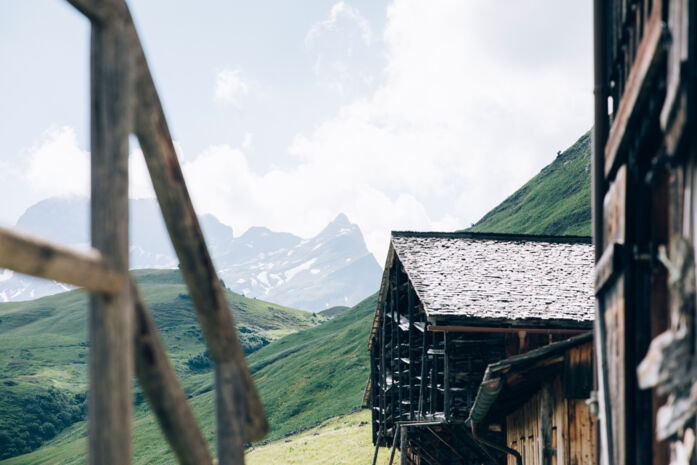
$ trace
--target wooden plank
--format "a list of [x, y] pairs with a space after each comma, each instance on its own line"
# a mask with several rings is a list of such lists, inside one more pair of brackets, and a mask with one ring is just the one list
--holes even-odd
[[578, 399], [585, 399], [589, 398], [591, 389], [593, 388], [593, 373], [592, 366], [593, 358], [592, 341], [576, 347], [569, 348], [564, 358], [564, 393], [567, 398]]
[[627, 169], [626, 165], [622, 165], [618, 170], [614, 180], [610, 184], [607, 192], [604, 197], [603, 206], [603, 250], [607, 250], [613, 244], [621, 244], [625, 243], [626, 229], [625, 221], [626, 217]]
[[549, 383], [545, 383], [540, 390], [539, 401], [539, 416], [538, 414], [540, 444], [539, 451], [539, 463], [542, 465], [552, 465], [553, 445], [552, 447], [553, 407], [553, 401], [552, 388]]
[[[132, 118], [131, 111], [133, 77], [132, 44], [127, 33], [127, 23], [120, 15], [114, 15], [107, 21], [91, 25], [91, 235], [93, 247], [101, 253], [105, 262], [116, 271], [124, 274], [128, 273], [129, 247], [129, 225], [128, 174], [129, 136]], [[90, 299], [89, 318], [89, 390], [88, 397], [89, 463], [97, 465], [124, 465], [130, 463], [132, 454], [131, 435], [133, 401], [131, 387], [133, 379], [133, 304], [129, 284], [125, 281], [117, 294], [93, 294]], [[95, 1], [95, 4], [118, 7], [118, 0]]]
[[650, 19], [630, 71], [622, 97], [620, 101], [611, 126], [605, 148], [605, 175], [609, 177], [626, 140], [625, 135], [629, 127], [633, 124], [635, 119], [642, 117], [637, 113], [640, 103], [649, 91], [648, 85], [653, 72], [660, 61], [661, 56], [665, 49], [664, 45], [665, 37], [664, 30], [665, 26], [662, 20], [660, 8], [655, 8]]
[[603, 315], [606, 333], [606, 351], [609, 363], [607, 365], [607, 390], [611, 400], [610, 407], [612, 443], [613, 458], [612, 463], [618, 465], [625, 465], [625, 452], [627, 447], [626, 438], [626, 427], [625, 416], [626, 412], [625, 391], [626, 384], [625, 379], [625, 326], [624, 313], [625, 309], [624, 288], [624, 279], [622, 275], [608, 290], [602, 297]]
[[48, 242], [29, 237], [21, 233], [0, 227], [0, 267], [41, 278], [53, 280], [85, 288], [91, 292], [114, 294], [121, 291], [126, 281], [126, 275], [105, 263], [100, 253], [95, 249], [85, 252], [79, 252]]
[[244, 396], [245, 388], [243, 384], [242, 367], [234, 360], [222, 362], [216, 362], [215, 367], [215, 385], [223, 387], [215, 390], [216, 406], [217, 446], [218, 464], [244, 464], [244, 456], [245, 432], [244, 430], [247, 404]]
[[135, 370], [141, 387], [148, 400], [162, 431], [173, 450], [180, 464], [184, 465], [213, 464], [208, 446], [198, 426], [197, 421], [189, 404], [185, 393], [179, 383], [164, 346], [161, 341], [151, 315], [134, 282], [131, 280], [131, 293], [134, 299], [135, 315], [134, 347], [135, 353]]
[[606, 286], [610, 284], [618, 275], [622, 270], [623, 265], [624, 249], [623, 245], [619, 243], [612, 243], [605, 249], [597, 263], [594, 270], [594, 286], [596, 295], [602, 292]]
[[[239, 374], [242, 378], [243, 397], [246, 403], [245, 428], [245, 441], [254, 441], [262, 439], [268, 430], [268, 423], [256, 389], [244, 357], [222, 286], [219, 281], [185, 183], [165, 117], [137, 32], [129, 14], [127, 14], [129, 39], [135, 43], [134, 51], [136, 58], [136, 78], [135, 133], [142, 148], [153, 185], [167, 228], [179, 261], [179, 267], [186, 282], [211, 356], [217, 364], [226, 365], [219, 369], [225, 372], [229, 369], [225, 362], [233, 361], [240, 366]], [[219, 428], [224, 420], [234, 421], [237, 417], [236, 411], [222, 411], [218, 408], [216, 412]], [[217, 440], [223, 446], [235, 444], [238, 439], [221, 437], [219, 430]], [[228, 391], [235, 388], [236, 384], [216, 385], [216, 390]], [[222, 400], [232, 394], [220, 391], [215, 397]], [[236, 431], [238, 426], [228, 425], [223, 431]], [[220, 381], [231, 379], [224, 374], [217, 377]]]

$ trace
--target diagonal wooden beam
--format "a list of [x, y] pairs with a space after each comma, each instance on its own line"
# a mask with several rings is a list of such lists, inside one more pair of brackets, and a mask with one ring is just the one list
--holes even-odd
[[[162, 107], [139, 38], [132, 21], [130, 21], [130, 35], [136, 46], [136, 72], [135, 133], [142, 148], [156, 195], [171, 239], [179, 260], [182, 274], [188, 286], [206, 342], [212, 357], [216, 363], [216, 371], [227, 371], [216, 375], [216, 389], [229, 390], [242, 389], [246, 403], [244, 421], [245, 441], [254, 441], [262, 439], [268, 431], [268, 425], [264, 411], [246, 362], [235, 328], [229, 307], [206, 245], [199, 222], [188, 192]], [[224, 412], [219, 408], [230, 403], [220, 402], [217, 412], [219, 433], [238, 430], [235, 426], [223, 424], [235, 421], [240, 412]], [[218, 437], [219, 447], [231, 447], [238, 439]], [[230, 361], [238, 365], [237, 378], [229, 376]], [[230, 393], [217, 393], [216, 399], [230, 398]], [[237, 386], [230, 384], [234, 378]]]
[[115, 294], [121, 290], [125, 282], [125, 274], [106, 264], [97, 250], [93, 249], [87, 252], [80, 252], [45, 241], [33, 238], [15, 231], [0, 227], [0, 267], [37, 277], [61, 282], [85, 288], [90, 291], [100, 293]]
[[136, 375], [163, 432], [181, 465], [212, 465], [213, 461], [207, 444], [198, 426], [197, 421], [182, 389], [162, 343], [151, 315], [135, 283], [131, 279], [131, 294], [134, 300], [135, 314], [134, 342]]

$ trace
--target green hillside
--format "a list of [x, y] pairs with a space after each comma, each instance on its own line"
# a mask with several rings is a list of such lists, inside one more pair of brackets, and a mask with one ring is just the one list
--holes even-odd
[[591, 137], [590, 130], [522, 187], [478, 221], [467, 231], [530, 234], [561, 235], [591, 235], [591, 201], [590, 178]]
[[[366, 342], [377, 298], [373, 296], [327, 322], [323, 317], [229, 294], [229, 298], [238, 326], [252, 330], [249, 334], [267, 334], [273, 337], [281, 332], [296, 331], [248, 355], [248, 361], [264, 403], [271, 426], [268, 441], [311, 427], [328, 418], [350, 412], [359, 407], [369, 370]], [[73, 306], [83, 316], [82, 329], [77, 331], [61, 323], [56, 325], [57, 332], [46, 339], [46, 351], [54, 354], [37, 357], [37, 340], [23, 344], [12, 336], [13, 342], [5, 342], [5, 332], [0, 331], [3, 347], [16, 347], [18, 351], [28, 350], [32, 355], [24, 353], [33, 368], [30, 373], [17, 367], [12, 378], [0, 378], [0, 390], [19, 388], [25, 391], [26, 399], [9, 400], [4, 404], [29, 405], [36, 402], [35, 393], [25, 390], [31, 388], [48, 390], [47, 386], [60, 385], [59, 393], [67, 393], [67, 399], [85, 389], [86, 374], [83, 362], [87, 348], [80, 345], [84, 332], [84, 295], [77, 291], [29, 303], [0, 305], [1, 329], [9, 314], [16, 314], [18, 307], [24, 306], [29, 321], [45, 330], [57, 322], [43, 321], [56, 315], [36, 310], [51, 307], [45, 303], [57, 299], [70, 310], [60, 310], [63, 315], [71, 315]], [[214, 440], [212, 377], [210, 366], [192, 365], [191, 360], [204, 349], [199, 335], [189, 335], [192, 326], [186, 316], [186, 295], [177, 276], [164, 276], [157, 272], [141, 272], [139, 277], [143, 293], [153, 312], [178, 373], [206, 437], [212, 445]], [[33, 452], [0, 462], [5, 464], [25, 464], [84, 463], [86, 423], [80, 418]], [[173, 463], [173, 458], [147, 405], [137, 392], [136, 399], [134, 445], [136, 463]], [[16, 321], [6, 333], [11, 334], [23, 327], [26, 334], [32, 334], [26, 324], [18, 325]], [[68, 408], [72, 405], [56, 404], [56, 410]], [[13, 386], [4, 386], [3, 381], [18, 383]], [[76, 409], [84, 409], [78, 398]], [[40, 435], [32, 430], [28, 436]]]
[[[87, 342], [86, 319], [87, 297], [84, 292], [77, 290], [32, 301], [0, 304], [0, 420], [0, 458], [31, 451], [64, 429], [84, 418], [87, 375]], [[134, 273], [186, 391], [193, 392], [201, 389], [200, 366], [193, 362], [207, 359], [202, 337], [188, 292], [177, 270], [143, 270]], [[315, 326], [326, 319], [308, 312], [288, 308], [226, 291], [245, 351], [250, 353], [287, 334]], [[142, 402], [142, 395], [136, 389], [136, 403]]]

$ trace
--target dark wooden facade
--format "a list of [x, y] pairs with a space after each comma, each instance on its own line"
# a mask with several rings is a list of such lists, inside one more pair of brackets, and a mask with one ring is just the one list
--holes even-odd
[[507, 450], [507, 464], [514, 465], [520, 461], [526, 465], [595, 465], [595, 421], [587, 401], [593, 388], [593, 340], [591, 332], [561, 342], [553, 343], [517, 356], [511, 357], [490, 365], [485, 374], [467, 422], [475, 432], [504, 431]]
[[[505, 289], [500, 289], [504, 296], [481, 296], [481, 303], [477, 303], [479, 292], [474, 292], [468, 297], [450, 294], [445, 276], [460, 272], [460, 282], [450, 289], [460, 290], [465, 295], [470, 278], [478, 273], [491, 274], [495, 271], [479, 269], [477, 260], [486, 260], [488, 255], [482, 247], [494, 250], [502, 244], [514, 250], [532, 246], [537, 253], [549, 246], [545, 241], [552, 238], [466, 234], [393, 233], [370, 340], [371, 374], [363, 405], [371, 409], [373, 442], [378, 447], [399, 447], [403, 464], [495, 463], [504, 456], [500, 450], [482, 444], [502, 445], [506, 443], [506, 429], [488, 430], [476, 439], [466, 423], [487, 367], [501, 360], [590, 330], [592, 322], [577, 315], [557, 314], [556, 318], [540, 319], [520, 311], [522, 318], [513, 318], [519, 305], [536, 306], [535, 302], [515, 302]], [[575, 274], [591, 274], [592, 252], [588, 238], [553, 239], [580, 250], [588, 257]], [[442, 292], [448, 296], [447, 301], [451, 306], [457, 299], [475, 303], [470, 310], [457, 309], [438, 313], [432, 297]], [[448, 265], [462, 260], [458, 253], [470, 254], [466, 249], [471, 245], [477, 250], [472, 259], [470, 271], [452, 270]], [[424, 271], [419, 266], [423, 253], [443, 254], [442, 270], [438, 264]], [[592, 287], [589, 279], [588, 284], [566, 283], [569, 287], [578, 286], [591, 305], [583, 310], [592, 313]], [[490, 306], [495, 306], [499, 300], [510, 319], [485, 310]], [[523, 288], [527, 279], [534, 283], [535, 277], [529, 274], [518, 283]], [[434, 241], [428, 244], [410, 244], [412, 240]], [[533, 301], [546, 299], [532, 291]], [[494, 266], [506, 269], [507, 263], [498, 263]], [[531, 261], [528, 255], [520, 260]], [[517, 266], [511, 259], [511, 269]], [[543, 264], [540, 273], [546, 272]]]
[[599, 451], [602, 463], [639, 464], [695, 463], [694, 443], [695, 415], [697, 411], [695, 332], [695, 293], [694, 252], [696, 236], [697, 163], [696, 88], [697, 3], [692, 0], [595, 0], [595, 115], [593, 154], [594, 239], [596, 247], [596, 290], [598, 311], [596, 326], [601, 447]]

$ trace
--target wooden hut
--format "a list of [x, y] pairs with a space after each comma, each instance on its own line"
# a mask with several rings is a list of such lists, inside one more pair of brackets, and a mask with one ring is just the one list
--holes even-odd
[[593, 185], [594, 239], [596, 246], [596, 289], [598, 308], [596, 323], [601, 452], [602, 462], [619, 465], [640, 464], [695, 463], [695, 414], [697, 410], [694, 247], [697, 236], [696, 194], [697, 190], [697, 78], [697, 3], [685, 0], [595, 0], [594, 9], [595, 55], [595, 115], [593, 153]]
[[[474, 439], [465, 424], [487, 366], [492, 363], [591, 330], [594, 313], [592, 287], [593, 250], [588, 237], [558, 237], [468, 233], [431, 233], [393, 232], [369, 343], [371, 359], [371, 373], [363, 404], [372, 409], [373, 442], [377, 447], [393, 445], [400, 448], [403, 463], [437, 464], [486, 462], [499, 453], [493, 447], [505, 443], [505, 431], [488, 431]], [[493, 446], [481, 446], [484, 440]]]
[[595, 421], [587, 401], [593, 388], [593, 340], [591, 332], [559, 342], [553, 343], [517, 356], [513, 356], [488, 366], [466, 423], [477, 437], [479, 431], [505, 431], [505, 448], [499, 448], [508, 454], [507, 465], [590, 465], [596, 463], [595, 436]]

